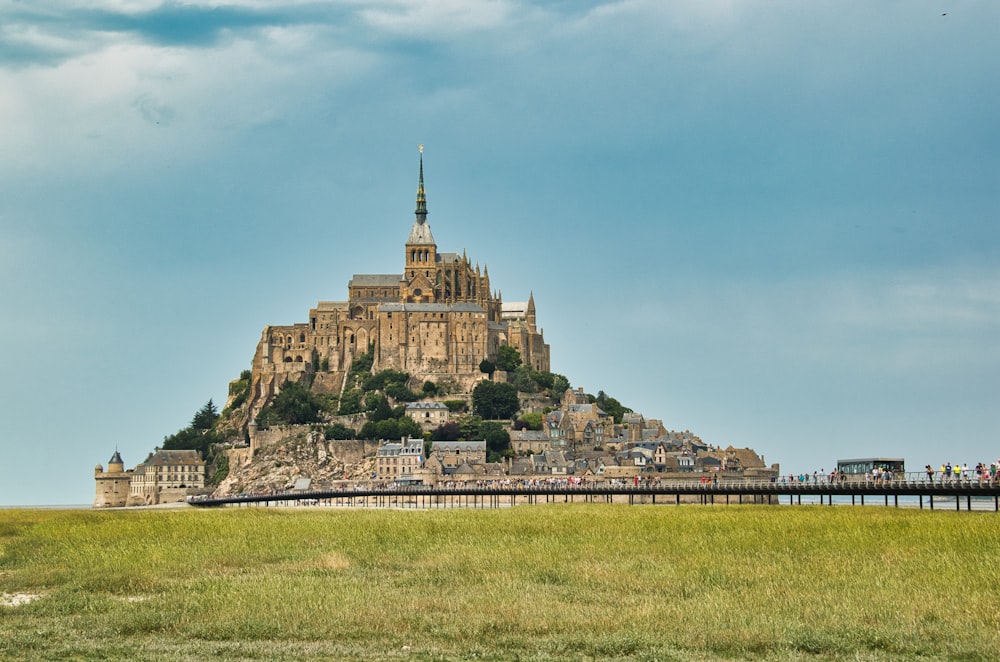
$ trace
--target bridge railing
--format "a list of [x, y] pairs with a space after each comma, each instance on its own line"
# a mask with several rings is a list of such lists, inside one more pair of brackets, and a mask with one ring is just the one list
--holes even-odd
[[[669, 492], [675, 490], [684, 492], [701, 491], [708, 493], [723, 491], [792, 492], [810, 492], [842, 489], [877, 490], [920, 489], [931, 493], [941, 490], [974, 490], [978, 487], [1000, 489], [1000, 481], [978, 476], [943, 478], [937, 474], [931, 479], [922, 471], [895, 475], [891, 478], [874, 479], [869, 476], [847, 475], [831, 480], [829, 476], [804, 478], [784, 476], [775, 478], [751, 478], [720, 475], [678, 479], [628, 480], [624, 479], [604, 480], [547, 477], [543, 478], [483, 480], [467, 482], [443, 482], [432, 486], [389, 483], [381, 484], [359, 483], [316, 492], [276, 492], [233, 495], [225, 499], [302, 499], [314, 494], [322, 494], [324, 498], [345, 498], [360, 494], [417, 494], [429, 492], [530, 493], [536, 494], [577, 492], [584, 493], [642, 494]], [[195, 503], [204, 499], [192, 499]]]

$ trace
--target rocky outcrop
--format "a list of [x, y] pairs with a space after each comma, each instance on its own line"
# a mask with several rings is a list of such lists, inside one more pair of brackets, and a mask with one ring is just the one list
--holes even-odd
[[260, 494], [290, 491], [300, 477], [313, 479], [309, 490], [333, 489], [340, 481], [353, 481], [370, 479], [374, 466], [378, 442], [326, 440], [322, 432], [305, 426], [289, 426], [284, 428], [281, 438], [258, 448], [252, 458], [245, 448], [231, 452], [229, 474], [215, 490], [214, 496], [230, 496], [238, 494]]

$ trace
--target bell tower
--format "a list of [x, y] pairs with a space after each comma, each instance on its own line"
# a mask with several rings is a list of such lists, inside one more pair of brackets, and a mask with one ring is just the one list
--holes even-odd
[[420, 145], [419, 177], [416, 204], [415, 219], [405, 246], [405, 269], [401, 294], [404, 302], [434, 302], [434, 287], [437, 269], [437, 247], [427, 220], [427, 211], [422, 159], [423, 145]]

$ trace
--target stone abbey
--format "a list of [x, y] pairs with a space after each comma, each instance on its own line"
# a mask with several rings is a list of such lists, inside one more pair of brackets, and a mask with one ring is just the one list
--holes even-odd
[[348, 284], [348, 301], [321, 301], [309, 311], [308, 322], [264, 328], [253, 358], [249, 413], [253, 418], [286, 381], [312, 381], [314, 389], [327, 392], [341, 392], [354, 358], [371, 351], [374, 371], [392, 369], [407, 372], [417, 381], [429, 380], [448, 385], [453, 389], [469, 391], [476, 382], [486, 378], [479, 367], [483, 359], [496, 360], [498, 348], [505, 345], [518, 349], [524, 363], [537, 371], [550, 371], [550, 349], [537, 325], [533, 293], [526, 302], [504, 303], [499, 292], [493, 293], [487, 267], [474, 266], [466, 254], [439, 252], [428, 222], [421, 149], [415, 218], [404, 246], [402, 274], [355, 274]]

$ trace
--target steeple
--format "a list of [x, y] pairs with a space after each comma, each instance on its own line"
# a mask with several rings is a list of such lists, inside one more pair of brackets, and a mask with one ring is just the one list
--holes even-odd
[[427, 211], [424, 184], [422, 159], [423, 145], [419, 146], [420, 157], [419, 178], [415, 213], [417, 222], [422, 224], [426, 222]]
[[419, 179], [415, 213], [416, 217], [407, 242], [407, 246], [426, 246], [430, 245], [435, 247], [433, 251], [429, 252], [425, 250], [418, 254], [408, 249], [407, 265], [409, 266], [411, 262], [434, 263], [435, 261], [436, 245], [426, 219], [427, 215], [426, 199], [424, 185], [422, 157], [423, 145], [419, 145], [420, 153]]

